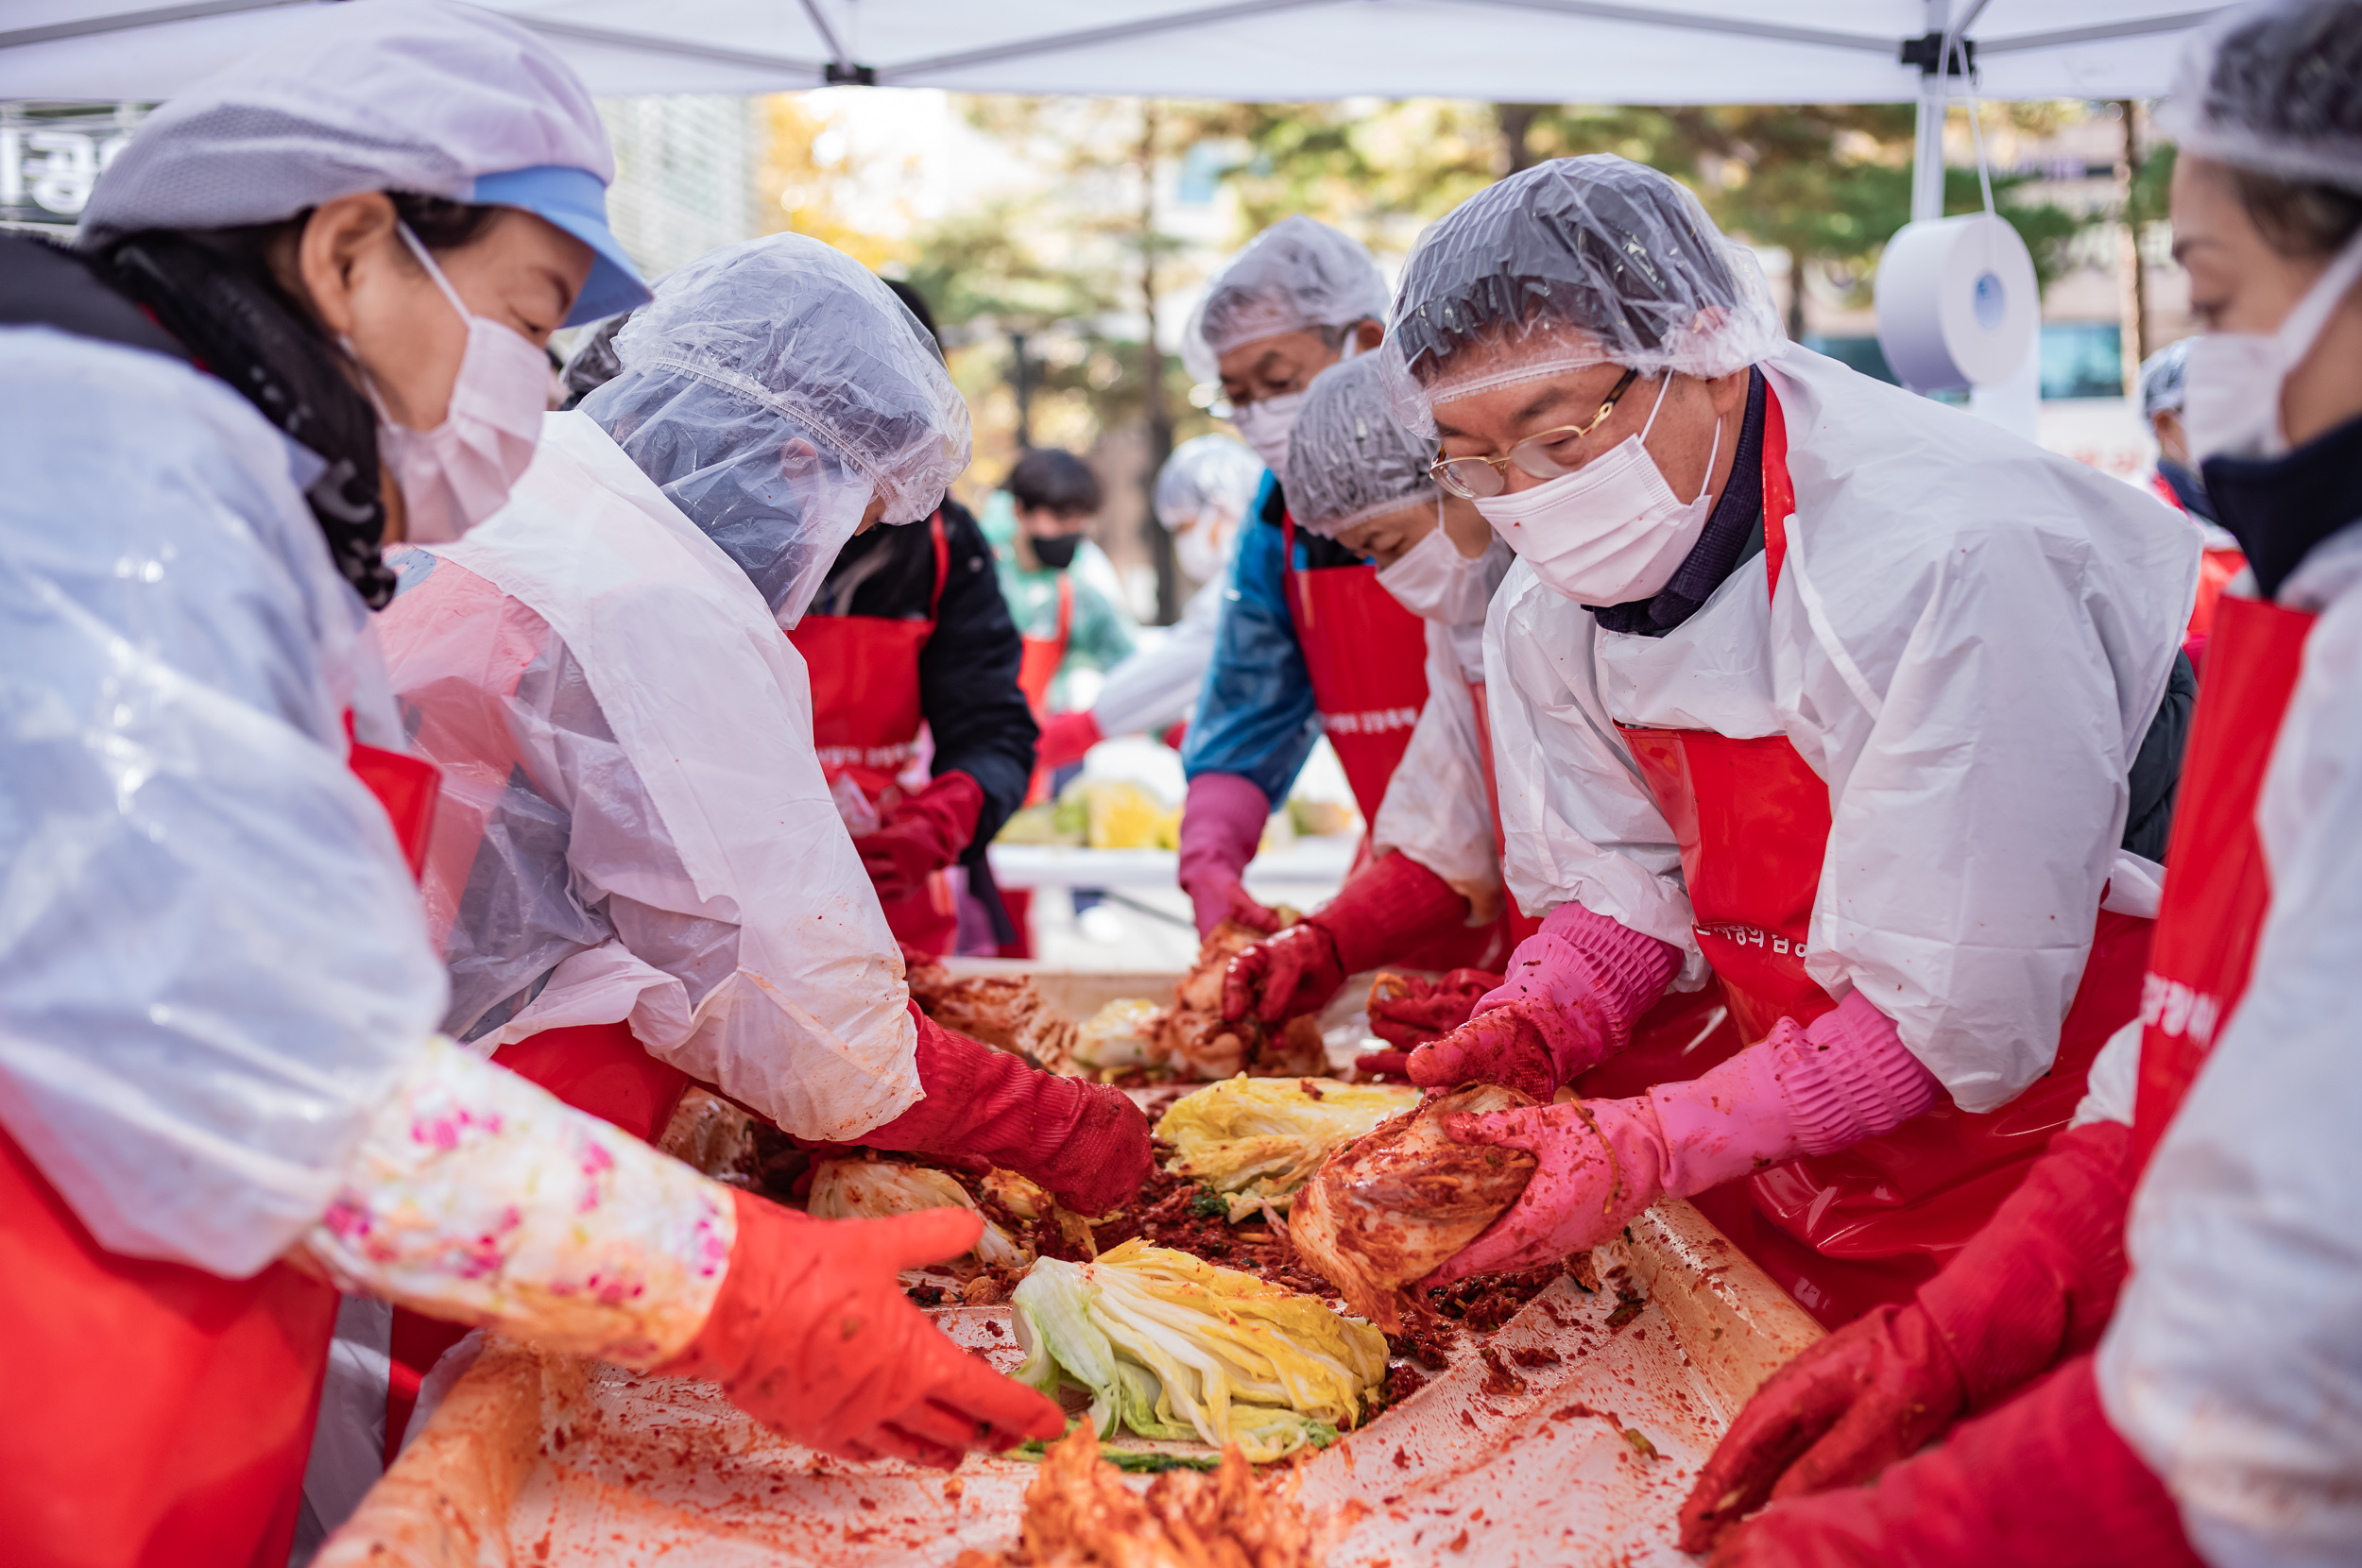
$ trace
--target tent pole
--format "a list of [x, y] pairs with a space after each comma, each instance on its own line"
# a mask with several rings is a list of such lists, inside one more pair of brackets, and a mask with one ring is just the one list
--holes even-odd
[[[1922, 77], [1918, 100], [1910, 216], [1913, 222], [1943, 217], [1944, 173], [1943, 138], [1948, 85], [1947, 61], [1939, 61], [1939, 69]], [[1951, 0], [1924, 0], [1926, 30], [1943, 36], [1950, 26]]]

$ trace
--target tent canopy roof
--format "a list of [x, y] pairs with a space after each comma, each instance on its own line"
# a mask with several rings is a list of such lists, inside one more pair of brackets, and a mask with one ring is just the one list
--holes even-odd
[[[1943, 20], [1946, 0], [489, 0], [552, 43], [599, 95], [686, 92], [744, 94], [813, 88], [836, 79], [993, 93], [1159, 95], [1258, 102], [1434, 95], [1510, 102], [1677, 103], [1892, 102], [1917, 97], [1927, 74], [1901, 55]], [[0, 97], [21, 99], [162, 98], [257, 44], [310, 0], [12, 0], [0, 34]], [[2005, 98], [2152, 96], [2164, 91], [2182, 35], [2219, 10], [2158, 0], [1962, 0], [1955, 21], [1974, 46], [1977, 95]]]

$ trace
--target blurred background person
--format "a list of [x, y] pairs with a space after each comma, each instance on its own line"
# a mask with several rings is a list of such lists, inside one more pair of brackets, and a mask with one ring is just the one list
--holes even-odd
[[1170, 628], [1141, 628], [1141, 648], [1107, 673], [1092, 706], [1053, 715], [1044, 725], [1040, 745], [1041, 764], [1055, 771], [1080, 760], [1091, 746], [1109, 737], [1146, 732], [1180, 744], [1180, 728], [1195, 703], [1215, 646], [1217, 627], [1229, 588], [1230, 562], [1265, 469], [1252, 452], [1234, 436], [1215, 434], [1193, 438], [1176, 449], [1157, 475], [1154, 495], [1155, 514], [1172, 537], [1177, 571], [1194, 588], [1178, 622]]
[[2182, 338], [2157, 352], [2142, 365], [2139, 376], [2140, 411], [2148, 423], [2160, 452], [2151, 482], [2152, 490], [2196, 523], [2205, 542], [2199, 586], [2183, 645], [2195, 667], [2201, 665], [2217, 598], [2246, 566], [2237, 539], [2217, 520], [2201, 477], [2193, 465], [2182, 417], [2186, 397], [2187, 364], [2192, 339]]
[[[788, 634], [806, 662], [813, 689], [814, 739], [823, 768], [897, 939], [912, 950], [943, 957], [957, 948], [964, 900], [999, 947], [1017, 943], [1018, 932], [990, 877], [986, 848], [1009, 815], [1023, 803], [1035, 760], [1036, 724], [1019, 682], [1024, 649], [1001, 585], [993, 551], [972, 513], [948, 493], [922, 524], [858, 532], [840, 551], [805, 616]], [[886, 281], [940, 353], [928, 302], [907, 282]]]

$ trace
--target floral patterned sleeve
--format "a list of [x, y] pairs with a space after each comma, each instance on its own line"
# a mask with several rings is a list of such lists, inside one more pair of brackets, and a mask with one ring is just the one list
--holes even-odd
[[706, 1321], [724, 1276], [736, 1234], [728, 1190], [597, 1118], [572, 1109], [530, 1082], [437, 1037], [372, 1120], [342, 1190], [300, 1247], [340, 1288], [389, 1300], [438, 1317], [489, 1327], [532, 1343], [637, 1368], [651, 1367], [683, 1351]]

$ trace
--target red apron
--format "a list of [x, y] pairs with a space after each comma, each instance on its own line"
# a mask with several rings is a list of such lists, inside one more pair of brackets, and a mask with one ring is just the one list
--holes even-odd
[[[1890, 1133], [1834, 1154], [1799, 1159], [1701, 1196], [1700, 1206], [1806, 1308], [1832, 1328], [1882, 1302], [1904, 1300], [1986, 1221], [2080, 1102], [2090, 1060], [2112, 1032], [2133, 1016], [2151, 922], [2098, 912], [2093, 950], [2062, 1027], [2053, 1069], [1999, 1112], [1972, 1116], [1947, 1104]], [[1831, 822], [1828, 788], [1782, 736], [1738, 740], [1705, 731], [1620, 725], [1645, 783], [1679, 842], [1699, 946], [1714, 968], [1737, 1027], [1685, 1051], [1680, 1071], [1655, 1071], [1636, 1049], [1577, 1082], [1582, 1094], [1635, 1092], [1639, 1083], [1690, 1079], [1786, 1015], [1807, 1023], [1837, 1005], [1805, 971], [1809, 924]], [[1787, 470], [1785, 419], [1775, 393], [1767, 397], [1764, 462], [1767, 579], [1776, 591], [1795, 495]]]
[[[334, 1288], [276, 1262], [248, 1280], [230, 1280], [186, 1266], [107, 1253], [9, 1135], [0, 1133], [0, 1342], [8, 1346], [7, 1415], [0, 1427], [0, 1560], [26, 1568], [280, 1568], [293, 1538], [338, 1295]], [[423, 759], [355, 744], [350, 765], [385, 807], [415, 872], [423, 856], [436, 802], [436, 769]]]
[[[1074, 591], [1070, 574], [1062, 571], [1057, 575], [1058, 609], [1054, 635], [1049, 639], [1020, 635], [1021, 659], [1018, 681], [1037, 724], [1047, 721], [1049, 691], [1065, 660], [1070, 640]], [[1051, 770], [1037, 765], [1030, 780], [1025, 805], [1044, 804], [1050, 797]]]
[[2258, 798], [2316, 617], [2252, 599], [2222, 598], [2209, 666], [2190, 730], [2168, 854], [2171, 866], [2141, 999], [2142, 1041], [2132, 1158], [2145, 1165], [2248, 984], [2256, 942], [2271, 899], [2268, 867], [2253, 818]]
[[[813, 698], [814, 738], [823, 770], [831, 784], [849, 777], [875, 807], [916, 758], [924, 721], [920, 698], [918, 657], [934, 631], [949, 564], [947, 537], [940, 511], [930, 521], [936, 571], [928, 617], [922, 620], [850, 615], [807, 615], [787, 635], [808, 666]], [[957, 944], [957, 910], [949, 876], [937, 871], [916, 893], [881, 901], [890, 928], [905, 946], [948, 956]]]

